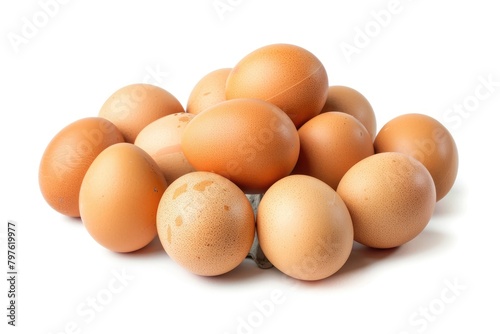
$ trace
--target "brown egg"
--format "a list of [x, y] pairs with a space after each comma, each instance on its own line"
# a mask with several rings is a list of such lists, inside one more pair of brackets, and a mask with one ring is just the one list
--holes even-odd
[[436, 195], [433, 180], [426, 168], [418, 161], [405, 154], [394, 152], [373, 155], [360, 161], [347, 172], [338, 185], [337, 192], [344, 201], [351, 215], [354, 228], [354, 240], [368, 246], [376, 248], [390, 248], [400, 246], [416, 237], [427, 225], [433, 213]]
[[276, 181], [290, 173], [296, 164], [299, 153], [299, 138], [296, 128], [288, 116], [281, 110], [273, 104], [257, 99], [233, 99], [218, 104], [197, 115], [186, 127], [181, 139], [181, 147], [187, 159], [196, 170], [214, 172], [230, 179], [246, 192], [262, 192]]
[[43, 154], [39, 168], [39, 184], [43, 197], [50, 206], [61, 214], [73, 217], [79, 217], [79, 193], [82, 180], [90, 165], [98, 154], [111, 145], [124, 141], [123, 137], [116, 126], [104, 118], [90, 117], [75, 121], [64, 128], [50, 141]]
[[167, 186], [161, 171], [155, 162], [144, 150], [130, 143], [120, 143], [109, 147], [99, 154], [89, 168], [83, 180], [80, 191], [80, 211], [83, 224], [92, 237], [100, 244], [110, 250], [117, 252], [129, 252], [137, 250], [147, 245], [157, 235], [156, 224], [156, 213], [160, 199]]
[[369, 101], [358, 91], [352, 88], [344, 86], [330, 86], [328, 89], [328, 96], [325, 104], [321, 112], [338, 111], [352, 115], [362, 123], [366, 128], [373, 141], [375, 137], [377, 129], [375, 113]]
[[384, 125], [378, 134], [375, 140], [374, 145], [376, 152], [399, 152], [408, 154], [420, 161], [429, 171], [434, 181], [436, 189], [436, 197], [437, 201], [443, 198], [451, 189], [455, 181], [458, 171], [458, 151], [454, 140], [451, 134], [440, 122], [429, 116], [421, 114], [403, 114], [391, 120]]
[[182, 134], [187, 124], [193, 119], [195, 115], [187, 113], [177, 113], [165, 116], [147, 125], [138, 135], [135, 141], [135, 144], [146, 151], [155, 161], [161, 169], [166, 180], [169, 184], [179, 177], [189, 172], [195, 171], [194, 169], [184, 156], [180, 144]]
[[217, 174], [208, 172], [193, 172], [182, 176], [172, 183], [164, 193], [158, 208], [157, 219], [157, 227], [160, 240], [166, 252], [173, 260], [192, 273], [205, 276], [214, 276], [226, 273], [238, 266], [246, 257], [253, 243], [255, 232], [255, 221], [252, 206], [243, 192], [233, 183], [227, 179]]
[[122, 133], [126, 141], [130, 143], [134, 143], [136, 137], [141, 130], [147, 125], [157, 119], [170, 114], [185, 112], [179, 101], [169, 92], [159, 87], [148, 84], [132, 84], [121, 88], [113, 93], [104, 103], [99, 112], [99, 116], [107, 119], [114, 123]]
[[226, 99], [243, 98], [258, 98], [274, 104], [287, 113], [294, 123], [298, 127], [311, 118], [319, 114], [327, 98], [328, 80], [326, 70], [317, 57], [310, 52], [298, 46], [287, 44], [272, 44], [260, 48], [252, 52], [239, 61], [228, 76], [226, 84]]
[[218, 103], [226, 100], [225, 92], [226, 82], [228, 76], [232, 68], [223, 68], [211, 72], [204, 76], [193, 88], [188, 99], [186, 111], [193, 114], [197, 114], [206, 109]]
[[293, 172], [293, 174], [304, 174], [313, 176], [325, 182], [335, 190], [343, 175], [357, 162], [373, 154], [374, 152], [372, 140], [365, 127], [356, 119], [352, 116], [348, 114], [340, 112], [327, 112], [316, 116], [304, 124], [298, 131], [300, 140], [300, 152], [298, 160]]
[[353, 244], [353, 227], [350, 215], [341, 197], [330, 187], [325, 183], [313, 177], [304, 175], [291, 175], [274, 183], [264, 195], [258, 207], [257, 220], [257, 234], [263, 252], [273, 265], [284, 273], [292, 277], [303, 280], [319, 280], [330, 276], [339, 270], [345, 263], [351, 252]]

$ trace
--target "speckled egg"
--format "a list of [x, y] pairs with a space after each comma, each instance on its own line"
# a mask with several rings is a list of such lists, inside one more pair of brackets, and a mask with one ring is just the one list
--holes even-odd
[[160, 240], [166, 252], [173, 260], [192, 273], [205, 276], [214, 276], [226, 273], [238, 266], [245, 258], [251, 248], [255, 233], [255, 221], [252, 207], [247, 197], [236, 185], [227, 179], [217, 174], [209, 172], [194, 172], [183, 175], [171, 184], [162, 196], [157, 213], [157, 227]]

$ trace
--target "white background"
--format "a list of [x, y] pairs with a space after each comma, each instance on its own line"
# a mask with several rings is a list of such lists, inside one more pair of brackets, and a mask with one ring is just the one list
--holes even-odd
[[[500, 231], [498, 212], [498, 133], [500, 98], [500, 24], [497, 8], [491, 0], [458, 1], [402, 0], [388, 23], [376, 26], [373, 14], [387, 8], [391, 0], [363, 1], [279, 1], [221, 0], [231, 6], [221, 17], [213, 6], [214, 0], [186, 1], [69, 1], [59, 6], [45, 22], [39, 1], [3, 1], [0, 6], [0, 120], [1, 170], [0, 177], [1, 267], [6, 276], [6, 227], [8, 219], [18, 222], [18, 328], [6, 326], [7, 280], [1, 279], [1, 332], [16, 333], [312, 333], [499, 333], [499, 310], [498, 238]], [[331, 84], [349, 85], [363, 93], [375, 109], [379, 128], [395, 115], [411, 112], [426, 113], [441, 121], [454, 135], [460, 154], [459, 176], [450, 194], [437, 204], [435, 214], [424, 232], [409, 243], [395, 250], [375, 251], [356, 245], [348, 262], [337, 274], [321, 282], [305, 283], [288, 280], [276, 269], [260, 270], [249, 259], [231, 273], [215, 278], [194, 277], [170, 260], [157, 241], [133, 254], [116, 254], [106, 250], [90, 238], [79, 220], [63, 217], [45, 204], [38, 187], [38, 166], [45, 146], [60, 129], [81, 117], [96, 116], [103, 102], [113, 91], [129, 83], [150, 82], [169, 90], [185, 105], [191, 89], [202, 76], [214, 69], [233, 66], [239, 59], [257, 47], [276, 42], [294, 43], [311, 51], [325, 64]], [[23, 26], [35, 19], [40, 28], [15, 48], [9, 39], [23, 35]], [[349, 60], [340, 49], [343, 42], [355, 46], [355, 38], [359, 47]], [[94, 314], [87, 302], [96, 297], [106, 304]], [[371, 39], [362, 46], [358, 29], [370, 28]], [[452, 112], [455, 104], [466, 110], [462, 115]], [[268, 311], [263, 315], [256, 303], [267, 305]], [[113, 279], [121, 272], [124, 282]], [[272, 295], [276, 302], [271, 309], [269, 304]], [[421, 315], [429, 308], [428, 319]], [[488, 78], [494, 85], [483, 85]]]

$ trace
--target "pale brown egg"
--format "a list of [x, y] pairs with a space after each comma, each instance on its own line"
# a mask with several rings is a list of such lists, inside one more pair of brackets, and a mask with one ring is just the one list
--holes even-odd
[[316, 116], [304, 124], [298, 131], [300, 140], [300, 154], [296, 165], [292, 173], [295, 174], [304, 174], [313, 176], [325, 182], [334, 189], [336, 189], [340, 180], [347, 171], [357, 162], [373, 154], [374, 152], [372, 140], [366, 129], [359, 120], [348, 114], [340, 112], [327, 112]]
[[210, 107], [218, 103], [226, 100], [225, 90], [227, 78], [232, 68], [222, 68], [209, 73], [199, 80], [192, 90], [188, 99], [186, 111], [193, 114], [197, 114]]
[[307, 50], [296, 45], [284, 44], [271, 44], [253, 51], [240, 60], [228, 76], [226, 84], [226, 99], [243, 98], [258, 98], [274, 104], [286, 112], [298, 128], [309, 119], [319, 114], [326, 101], [328, 90], [328, 78], [327, 73], [323, 65], [317, 57]]
[[175, 96], [162, 88], [151, 84], [132, 84], [121, 88], [114, 92], [104, 103], [99, 112], [99, 116], [107, 119], [114, 123], [122, 133], [126, 142], [134, 143], [136, 137], [141, 130], [147, 125], [157, 119], [170, 114], [184, 112], [184, 108]]
[[187, 113], [177, 113], [165, 116], [147, 125], [138, 135], [135, 141], [135, 144], [146, 151], [155, 161], [161, 169], [166, 180], [169, 184], [179, 177], [194, 170], [193, 166], [188, 162], [183, 153], [180, 144], [182, 134], [187, 124], [193, 119], [195, 115]]
[[357, 119], [365, 126], [373, 141], [377, 133], [376, 117], [373, 109], [371, 105], [364, 95], [363, 95], [358, 91], [350, 87], [337, 85], [328, 87], [328, 96], [321, 112], [338, 111], [352, 115]]
[[75, 217], [79, 217], [79, 197], [80, 187], [85, 174], [93, 161], [104, 149], [111, 145], [124, 141], [123, 136], [115, 125], [103, 118], [97, 117], [90, 117], [78, 120], [68, 125], [55, 135], [46, 148], [41, 159], [39, 170], [39, 186], [45, 200], [53, 209], [64, 215]]
[[349, 169], [338, 185], [337, 191], [349, 210], [354, 228], [354, 240], [368, 246], [375, 248], [390, 248], [402, 245], [414, 238], [424, 230], [431, 218], [435, 205], [436, 194], [434, 184], [431, 176], [425, 167], [420, 162], [406, 154], [393, 152], [375, 154], [362, 160]]
[[429, 171], [434, 181], [436, 189], [436, 200], [438, 201], [444, 197], [451, 189], [457, 176], [459, 159], [457, 147], [453, 138], [449, 131], [437, 120], [429, 116], [422, 114], [405, 114], [396, 117], [385, 124], [379, 132], [375, 140], [374, 145], [376, 152], [399, 152], [407, 154], [420, 161]]
[[167, 254], [176, 262], [189, 271], [198, 275], [209, 276], [214, 276], [226, 273], [237, 267], [246, 257], [253, 243], [255, 232], [255, 221], [252, 206], [243, 192], [233, 183], [227, 179], [217, 174], [208, 172], [194, 172], [183, 175], [171, 184], [162, 196], [158, 209], [157, 218], [157, 227], [160, 240]]
[[187, 159], [196, 170], [214, 172], [231, 180], [246, 192], [262, 192], [279, 179], [289, 174], [296, 164], [299, 153], [299, 136], [293, 123], [283, 111], [271, 103], [256, 99], [234, 99], [222, 102], [207, 109], [195, 117], [186, 127], [181, 139], [181, 147]]
[[280, 180], [273, 184], [264, 195], [258, 207], [257, 220], [257, 234], [263, 252], [273, 265], [284, 273], [292, 277], [303, 280], [319, 280], [331, 276], [345, 264], [351, 252], [353, 244], [353, 226], [349, 212], [341, 197], [327, 184], [313, 177], [305, 175], [291, 175]]
[[80, 211], [83, 224], [92, 237], [100, 244], [110, 250], [117, 252], [131, 252], [139, 249], [150, 243], [157, 234], [156, 225], [156, 213], [160, 199], [167, 186], [166, 182], [161, 171], [155, 162], [144, 150], [130, 143], [120, 143], [111, 146], [101, 152], [90, 166], [83, 180], [80, 191]]

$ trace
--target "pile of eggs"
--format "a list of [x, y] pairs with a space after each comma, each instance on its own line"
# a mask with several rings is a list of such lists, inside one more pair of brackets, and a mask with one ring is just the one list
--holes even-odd
[[[39, 169], [39, 185], [44, 198], [53, 209], [67, 216], [80, 217], [87, 231], [99, 244], [114, 252], [133, 252], [149, 244], [157, 235], [170, 258], [193, 273], [206, 276], [221, 275], [234, 269], [246, 258], [256, 239], [265, 257], [281, 272], [300, 280], [318, 280], [331, 276], [346, 263], [355, 241], [372, 248], [389, 248], [401, 246], [419, 235], [431, 219], [436, 203], [449, 192], [456, 178], [458, 167], [458, 154], [454, 140], [446, 128], [436, 120], [424, 114], [403, 114], [387, 122], [378, 133], [374, 112], [369, 102], [360, 92], [345, 86], [329, 86], [327, 72], [319, 59], [310, 52], [296, 45], [272, 44], [257, 49], [245, 56], [232, 68], [219, 69], [207, 74], [192, 89], [185, 109], [173, 95], [159, 87], [147, 84], [132, 84], [117, 90], [104, 103], [97, 116], [80, 119], [61, 130], [48, 145], [42, 157]], [[259, 196], [260, 203], [252, 208], [251, 196]]]

